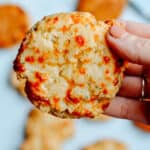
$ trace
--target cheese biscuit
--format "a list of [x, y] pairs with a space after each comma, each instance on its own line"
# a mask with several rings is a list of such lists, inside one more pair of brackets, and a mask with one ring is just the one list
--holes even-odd
[[4, 48], [12, 46], [15, 44], [16, 44], [22, 40], [25, 34], [28, 29], [29, 25], [29, 18], [26, 12], [19, 6], [11, 4], [2, 4], [4, 5], [0, 5], [0, 48]]
[[118, 18], [121, 14], [125, 5], [127, 2], [127, 0], [79, 0], [79, 2], [77, 8], [78, 11], [84, 11], [92, 13], [98, 20], [103, 20], [114, 19]]
[[20, 150], [58, 150], [62, 149], [60, 148], [61, 146], [59, 141], [58, 143], [58, 140], [54, 137], [49, 138], [44, 136], [33, 136], [35, 137], [30, 137], [26, 139], [25, 140], [22, 145], [21, 144]]
[[117, 141], [111, 140], [103, 140], [101, 141], [100, 141], [92, 145], [90, 145], [84, 148], [83, 150], [127, 150], [126, 146], [122, 143]]
[[58, 141], [63, 141], [73, 136], [74, 132], [74, 124], [72, 120], [65, 119], [61, 119], [56, 117], [54, 117], [46, 113], [40, 112], [39, 110], [35, 109], [34, 109], [30, 112], [26, 126], [26, 135], [27, 137], [34, 136], [38, 136], [47, 135], [47, 137], [49, 136], [58, 137], [56, 138], [60, 140]]
[[114, 98], [120, 87], [123, 76], [124, 66], [124, 62], [113, 55], [110, 50], [105, 40], [105, 36], [109, 29], [111, 23], [99, 22], [96, 21], [95, 17], [88, 13], [73, 12], [71, 13], [61, 13], [45, 17], [35, 25], [33, 27], [27, 34], [20, 47], [16, 60], [14, 62], [14, 68], [17, 73], [18, 77], [26, 79], [26, 85], [25, 89], [28, 97], [33, 104], [38, 108], [44, 111], [63, 118], [78, 118], [82, 117], [95, 118], [99, 116], [107, 107], [111, 99]]
[[29, 114], [28, 119], [26, 124], [25, 135], [25, 139], [23, 143], [20, 147], [20, 150], [60, 150], [62, 145], [65, 140], [67, 140], [73, 136], [74, 132], [74, 122], [71, 120], [57, 118], [50, 115], [46, 113], [44, 113], [36, 109], [33, 109]]

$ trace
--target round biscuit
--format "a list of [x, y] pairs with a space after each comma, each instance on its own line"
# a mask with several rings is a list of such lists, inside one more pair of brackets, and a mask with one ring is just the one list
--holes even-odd
[[50, 115], [46, 113], [44, 113], [36, 109], [33, 109], [29, 114], [26, 126], [26, 137], [35, 136], [40, 136], [38, 137], [45, 136], [49, 139], [52, 137], [57, 139], [61, 142], [68, 139], [72, 137], [74, 133], [74, 122], [72, 120], [64, 119], [57, 118]]
[[79, 0], [79, 2], [77, 8], [78, 11], [84, 11], [92, 13], [98, 20], [115, 19], [119, 17], [121, 14], [125, 5], [127, 2], [127, 0]]
[[22, 144], [21, 143], [20, 150], [60, 150], [61, 148], [60, 149], [61, 145], [61, 142], [59, 140], [52, 136], [51, 137], [41, 136], [34, 136], [26, 138]]
[[23, 41], [16, 59], [14, 62], [14, 68], [20, 78], [26, 78], [26, 92], [30, 100], [35, 106], [44, 111], [60, 117], [65, 117], [78, 118], [82, 117], [95, 118], [99, 116], [107, 107], [111, 99], [114, 98], [119, 89], [122, 80], [124, 68], [124, 62], [113, 55], [110, 50], [105, 40], [105, 36], [109, 29], [111, 23], [99, 22], [96, 21], [95, 17], [88, 13], [74, 12], [70, 13], [63, 13], [52, 15], [45, 17], [40, 21], [34, 25], [32, 29], [27, 34]]
[[16, 44], [22, 40], [25, 34], [28, 29], [29, 24], [29, 20], [28, 16], [24, 10], [19, 6], [11, 4], [2, 4], [4, 5], [0, 5], [0, 48], [4, 48], [12, 46], [15, 44]]
[[113, 140], [101, 140], [103, 141], [99, 141], [94, 144], [88, 146], [82, 149], [85, 150], [127, 150], [126, 144], [125, 146], [123, 143]]

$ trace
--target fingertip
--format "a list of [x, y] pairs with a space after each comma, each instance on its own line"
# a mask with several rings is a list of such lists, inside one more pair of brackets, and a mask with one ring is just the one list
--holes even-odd
[[123, 59], [124, 59], [127, 57], [125, 56], [126, 54], [125, 55], [126, 51], [124, 49], [124, 40], [123, 39], [125, 38], [116, 38], [112, 36], [113, 35], [109, 33], [111, 32], [107, 33], [106, 40], [107, 43], [109, 47], [113, 52], [114, 54]]
[[[114, 51], [118, 51], [118, 39], [113, 37], [110, 33], [107, 33], [106, 37], [106, 41], [108, 45], [111, 49], [112, 50]], [[115, 52], [117, 53], [119, 52]]]

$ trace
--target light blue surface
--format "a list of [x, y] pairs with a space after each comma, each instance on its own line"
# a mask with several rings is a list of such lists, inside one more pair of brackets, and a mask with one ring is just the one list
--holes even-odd
[[[13, 60], [17, 52], [18, 46], [17, 46], [7, 50], [0, 50], [0, 98], [1, 102], [0, 109], [0, 150], [17, 150], [23, 139], [24, 128], [27, 115], [32, 106], [29, 102], [25, 100], [10, 86], [9, 81], [10, 74]], [[131, 122], [117, 119], [113, 119], [106, 123], [93, 122], [86, 120], [80, 120], [76, 121], [76, 132], [75, 137], [64, 145], [64, 150], [78, 150], [85, 145], [92, 143], [99, 139], [108, 138], [113, 138], [122, 141], [127, 144], [130, 150], [150, 150], [150, 134], [142, 132], [133, 126]], [[48, 14], [58, 12], [66, 12], [74, 10], [76, 4], [76, 0], [16, 0], [5, 0], [5, 2], [14, 2], [18, 3], [28, 10], [28, 11], [32, 17], [33, 22], [39, 19]], [[122, 17], [123, 18], [129, 20], [133, 20], [141, 22], [145, 21], [137, 15], [132, 9], [127, 7]]]

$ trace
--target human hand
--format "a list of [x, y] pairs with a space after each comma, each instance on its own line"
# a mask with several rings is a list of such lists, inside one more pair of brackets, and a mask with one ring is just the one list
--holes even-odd
[[[144, 123], [150, 124], [150, 25], [141, 24], [132, 22], [128, 22], [121, 21], [125, 26], [125, 30], [122, 29], [117, 26], [113, 26], [110, 30], [106, 37], [108, 45], [109, 45], [113, 52], [113, 53], [117, 55], [125, 60], [129, 61], [129, 64], [127, 69], [125, 73], [125, 77], [117, 97], [113, 99], [109, 106], [105, 111], [105, 114], [111, 115], [116, 117], [130, 119], [128, 120], [140, 121]], [[142, 95], [142, 90], [143, 76], [145, 76], [146, 82], [144, 90], [145, 91], [145, 95], [148, 101], [140, 101], [140, 99]]]

